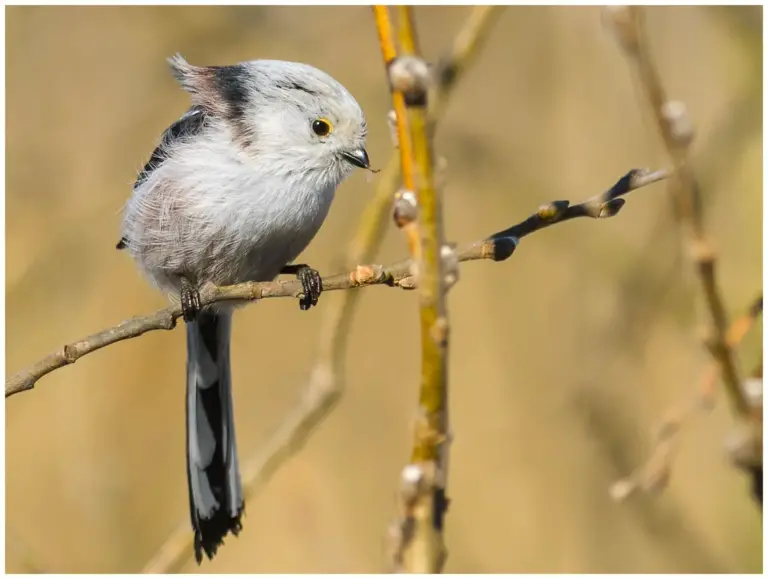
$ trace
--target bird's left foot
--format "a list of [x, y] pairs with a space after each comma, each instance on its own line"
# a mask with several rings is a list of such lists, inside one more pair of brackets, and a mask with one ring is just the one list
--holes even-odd
[[323, 290], [322, 283], [322, 279], [318, 271], [310, 267], [306, 264], [295, 264], [285, 266], [281, 271], [282, 274], [291, 274], [296, 275], [297, 279], [301, 282], [304, 296], [299, 299], [300, 310], [307, 310], [312, 306], [316, 306]]

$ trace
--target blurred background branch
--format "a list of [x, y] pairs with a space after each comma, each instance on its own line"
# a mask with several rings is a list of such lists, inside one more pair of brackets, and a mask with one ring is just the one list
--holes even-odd
[[[628, 476], [614, 483], [610, 490], [611, 496], [618, 501], [624, 500], [638, 490], [649, 493], [655, 493], [666, 487], [671, 474], [673, 453], [676, 449], [681, 429], [687, 420], [702, 411], [709, 410], [714, 406], [717, 382], [720, 374], [720, 367], [717, 360], [713, 360], [705, 372], [694, 394], [677, 407], [669, 411], [667, 416], [656, 428], [654, 436], [654, 447], [650, 456], [644, 464]], [[762, 292], [753, 301], [747, 310], [731, 324], [726, 336], [726, 340], [729, 346], [735, 350], [762, 314], [763, 304]], [[762, 386], [756, 396], [757, 402], [749, 405], [762, 415]], [[762, 505], [762, 482], [752, 487], [756, 500]], [[752, 475], [762, 477], [762, 468]], [[758, 368], [755, 375], [762, 376], [762, 369]]]
[[[615, 6], [606, 9], [625, 55], [649, 104], [667, 152], [675, 167], [671, 182], [671, 189], [676, 205], [678, 219], [687, 241], [690, 258], [697, 271], [710, 323], [704, 339], [705, 345], [718, 366], [729, 401], [738, 423], [736, 427], [740, 431], [738, 455], [747, 468], [762, 470], [762, 407], [755, 413], [745, 394], [732, 345], [728, 339], [728, 319], [722, 291], [716, 275], [717, 253], [705, 227], [699, 181], [691, 164], [689, 151], [694, 137], [694, 123], [684, 102], [669, 99], [651, 54], [645, 28], [644, 8], [636, 6], [631, 7]], [[650, 470], [654, 472], [666, 472], [666, 466]], [[666, 441], [660, 448], [666, 452], [669, 446]], [[658, 464], [665, 465], [669, 462], [665, 459]]]
[[655, 65], [650, 55], [643, 25], [643, 7], [617, 7], [609, 9], [626, 55], [634, 66], [637, 76], [652, 109], [667, 151], [675, 166], [673, 190], [680, 218], [689, 236], [689, 247], [691, 258], [699, 273], [704, 294], [711, 318], [712, 328], [706, 344], [712, 355], [719, 363], [723, 379], [736, 414], [742, 416], [747, 415], [748, 407], [741, 391], [740, 382], [733, 354], [725, 339], [727, 324], [725, 308], [715, 275], [715, 250], [705, 232], [698, 182], [688, 161], [688, 150], [694, 135], [693, 123], [684, 103], [668, 99]]

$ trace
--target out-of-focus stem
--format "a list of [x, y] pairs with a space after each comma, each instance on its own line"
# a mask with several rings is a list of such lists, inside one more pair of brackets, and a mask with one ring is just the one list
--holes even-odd
[[490, 36], [490, 30], [497, 21], [503, 7], [499, 6], [474, 6], [464, 25], [454, 41], [450, 51], [439, 59], [436, 64], [434, 73], [435, 83], [429, 96], [429, 129], [431, 134], [435, 127], [435, 120], [441, 117], [443, 113], [456, 82], [473, 62], [476, 55], [485, 45]]
[[749, 406], [742, 392], [740, 378], [733, 351], [726, 338], [728, 323], [724, 302], [716, 278], [716, 252], [705, 230], [698, 183], [688, 158], [690, 145], [694, 134], [693, 124], [683, 103], [669, 100], [649, 50], [644, 27], [643, 9], [639, 7], [616, 7], [607, 10], [628, 60], [635, 71], [640, 85], [649, 103], [667, 151], [675, 166], [672, 188], [682, 225], [687, 231], [691, 258], [696, 268], [710, 319], [710, 330], [706, 344], [713, 358], [718, 362], [721, 375], [733, 409], [737, 416], [744, 418], [749, 414]]

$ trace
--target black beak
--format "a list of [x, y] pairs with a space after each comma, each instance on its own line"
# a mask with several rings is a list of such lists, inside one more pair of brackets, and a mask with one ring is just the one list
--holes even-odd
[[368, 154], [364, 148], [361, 148], [350, 151], [346, 151], [341, 154], [342, 157], [353, 165], [360, 168], [369, 169], [370, 167]]

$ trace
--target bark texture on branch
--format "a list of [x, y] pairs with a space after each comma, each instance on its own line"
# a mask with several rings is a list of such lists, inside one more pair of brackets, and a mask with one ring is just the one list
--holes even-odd
[[[520, 239], [509, 235], [517, 232], [522, 237], [551, 225], [577, 217], [606, 218], [616, 214], [618, 207], [611, 207], [611, 201], [636, 189], [666, 178], [667, 171], [650, 172], [643, 170], [631, 170], [606, 192], [576, 205], [570, 205], [568, 201], [554, 201], [544, 206], [524, 221], [484, 239], [460, 247], [456, 252], [458, 262], [486, 259], [502, 261], [512, 255]], [[134, 338], [151, 331], [175, 329], [177, 319], [182, 315], [180, 306], [173, 305], [146, 316], [138, 316], [64, 346], [7, 379], [5, 393], [6, 397], [33, 389], [39, 379], [56, 370], [73, 363], [88, 354], [122, 340]], [[346, 273], [323, 277], [324, 291], [338, 291], [380, 285], [412, 289], [416, 287], [411, 268], [411, 261], [407, 259], [390, 265], [360, 265]], [[201, 303], [205, 305], [228, 300], [248, 301], [280, 297], [299, 298], [302, 294], [302, 285], [296, 280], [266, 282], [250, 282], [229, 286], [206, 288], [201, 294]]]

